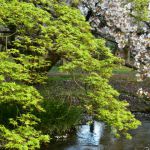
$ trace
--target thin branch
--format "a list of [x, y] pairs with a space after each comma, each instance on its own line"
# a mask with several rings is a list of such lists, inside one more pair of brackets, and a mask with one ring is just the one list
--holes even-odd
[[[7, 36], [7, 38], [12, 36], [18, 32], [16, 30], [15, 32], [11, 33], [13, 32], [8, 32], [13, 34], [8, 35], [4, 36], [6, 35], [0, 36], [2, 38], [6, 38]], [[0, 33], [2, 33], [1, 31]]]

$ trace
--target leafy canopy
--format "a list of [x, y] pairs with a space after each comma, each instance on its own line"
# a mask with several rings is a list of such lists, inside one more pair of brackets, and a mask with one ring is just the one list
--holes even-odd
[[[40, 104], [42, 100], [42, 97], [34, 87], [26, 85], [20, 82], [20, 81], [28, 79], [28, 75], [27, 70], [25, 70], [23, 66], [19, 64], [16, 64], [9, 56], [7, 52], [1, 52], [0, 59], [0, 105], [1, 109], [0, 114], [0, 133], [1, 131], [0, 139], [1, 143], [2, 141], [2, 146], [9, 149], [14, 149], [25, 150], [37, 148], [40, 148], [40, 143], [43, 142], [48, 142], [50, 138], [46, 135], [42, 135], [41, 131], [38, 131], [33, 127], [41, 120], [32, 114], [33, 110], [42, 111], [44, 111]], [[11, 118], [6, 118], [7, 116], [5, 112], [7, 109], [7, 112]], [[16, 109], [15, 114], [14, 116], [14, 113], [11, 108]]]
[[[39, 148], [41, 142], [48, 141], [48, 136], [42, 135], [41, 132], [35, 129], [36, 123], [40, 120], [35, 116], [33, 115], [33, 111], [44, 111], [40, 104], [43, 98], [35, 88], [28, 85], [33, 85], [38, 83], [42, 83], [46, 77], [48, 70], [60, 60], [65, 60], [65, 63], [59, 68], [64, 72], [71, 74], [75, 83], [79, 85], [79, 89], [83, 89], [83, 93], [80, 97], [80, 105], [90, 114], [105, 122], [109, 125], [114, 127], [119, 134], [124, 134], [128, 137], [127, 130], [134, 129], [140, 124], [126, 108], [128, 104], [117, 99], [119, 94], [108, 84], [114, 64], [118, 61], [110, 52], [109, 49], [105, 47], [105, 41], [102, 39], [96, 39], [91, 33], [89, 24], [85, 22], [85, 18], [80, 14], [79, 10], [70, 7], [58, 1], [39, 0], [35, 1], [30, 0], [26, 1], [21, 1], [13, 0], [9, 1], [4, 0], [0, 0], [0, 27], [12, 33], [12, 35], [8, 37], [7, 45], [2, 38], [2, 44], [6, 48], [1, 50], [6, 52], [0, 52], [0, 70], [1, 74], [0, 79], [0, 103], [12, 104], [18, 108], [20, 113], [10, 119], [10, 123], [14, 128], [7, 127], [5, 123], [0, 126], [0, 129], [2, 133], [0, 139], [5, 142], [4, 148], [24, 150]], [[6, 36], [3, 33], [2, 36]], [[80, 75], [76, 75], [77, 72]]]

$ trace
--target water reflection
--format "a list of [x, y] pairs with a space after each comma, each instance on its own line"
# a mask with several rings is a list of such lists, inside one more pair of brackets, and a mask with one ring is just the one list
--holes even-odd
[[131, 132], [133, 138], [132, 140], [128, 140], [121, 138], [122, 139], [117, 139], [113, 137], [110, 133], [110, 131], [103, 123], [95, 121], [92, 126], [87, 125], [83, 125], [78, 128], [77, 134], [73, 138], [66, 141], [61, 141], [51, 144], [47, 150], [150, 150], [150, 121], [143, 121], [142, 126], [141, 125], [138, 129]]
[[104, 146], [106, 150], [108, 149], [109, 150], [150, 150], [150, 121], [144, 121], [142, 122], [142, 126], [140, 126], [137, 130], [133, 130], [131, 133], [133, 137], [133, 139], [131, 140], [127, 140], [123, 138], [119, 139], [116, 139], [112, 140], [112, 137], [106, 129], [105, 134], [100, 141]]
[[97, 146], [99, 145], [99, 141], [102, 136], [104, 128], [104, 124], [96, 121], [94, 121], [93, 124], [89, 125], [84, 125], [80, 126], [78, 131], [77, 134], [77, 144], [82, 145], [91, 145], [95, 146], [93, 145]]

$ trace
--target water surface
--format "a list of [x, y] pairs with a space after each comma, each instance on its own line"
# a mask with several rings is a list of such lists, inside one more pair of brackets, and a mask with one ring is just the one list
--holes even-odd
[[137, 129], [133, 131], [131, 131], [133, 138], [132, 140], [127, 140], [123, 138], [117, 139], [111, 134], [109, 128], [104, 125], [104, 123], [99, 122], [95, 121], [93, 125], [94, 126], [85, 125], [79, 126], [76, 135], [69, 139], [64, 141], [58, 141], [50, 144], [47, 150], [150, 150], [150, 121], [142, 121], [142, 126], [141, 126]]

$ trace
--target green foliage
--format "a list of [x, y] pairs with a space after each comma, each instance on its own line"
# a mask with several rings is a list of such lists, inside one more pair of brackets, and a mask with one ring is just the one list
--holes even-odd
[[148, 13], [149, 13], [148, 7], [149, 5], [149, 0], [129, 0], [129, 2], [132, 2], [134, 6], [133, 8], [136, 13], [135, 15], [134, 13], [134, 18], [135, 16], [138, 20], [143, 21], [148, 21], [149, 19]]
[[[0, 139], [2, 146], [8, 149], [28, 150], [28, 149], [32, 150], [36, 148], [40, 148], [40, 143], [43, 142], [48, 142], [49, 140], [49, 136], [45, 135], [44, 135], [39, 131], [35, 130], [34, 127], [40, 121], [36, 116], [32, 115], [32, 110], [44, 111], [40, 104], [42, 100], [41, 96], [36, 89], [31, 86], [24, 85], [23, 82], [27, 80], [29, 76], [27, 70], [21, 65], [14, 62], [11, 57], [8, 56], [8, 53], [4, 52], [1, 52], [0, 59], [0, 75], [1, 73], [0, 80], [0, 103], [1, 107], [5, 105], [5, 110], [3, 107], [0, 116], [1, 116], [0, 123], [1, 123], [0, 128]], [[18, 110], [13, 115], [11, 108], [14, 108]], [[11, 114], [3, 116], [4, 115], [4, 113], [7, 109], [7, 113], [11, 112]]]
[[85, 82], [90, 86], [91, 86], [88, 91], [88, 98], [90, 103], [89, 104], [89, 105], [92, 104], [94, 105], [89, 110], [96, 114], [96, 117], [101, 120], [102, 120], [110, 125], [115, 128], [116, 132], [116, 135], [124, 134], [126, 137], [130, 135], [125, 131], [128, 131], [130, 129], [135, 129], [140, 123], [140, 122], [136, 120], [132, 114], [127, 110], [126, 106], [128, 106], [128, 104], [127, 102], [119, 101], [115, 98], [119, 95], [109, 84], [108, 86], [108, 80], [100, 78], [97, 74], [93, 73], [85, 79]]
[[42, 113], [38, 114], [41, 119], [41, 124], [40, 122], [39, 127], [43, 129], [45, 133], [54, 134], [52, 135], [59, 134], [65, 134], [65, 132], [69, 132], [71, 128], [73, 128], [81, 122], [82, 116], [83, 111], [79, 103], [75, 100], [78, 95], [80, 95], [81, 91], [81, 90], [77, 88], [74, 84], [71, 79], [71, 75], [70, 77], [67, 76], [57, 77], [53, 76], [55, 77], [49, 77], [47, 83], [38, 88], [40, 92], [44, 97], [45, 99], [42, 105], [42, 107], [47, 111]]
[[46, 112], [41, 114], [40, 119], [41, 117], [41, 122], [40, 127], [42, 127], [46, 133], [53, 134], [53, 133], [62, 134], [69, 130], [80, 122], [81, 118], [81, 114], [82, 112], [80, 107], [78, 106], [69, 105], [66, 101], [61, 99], [57, 100], [49, 99], [47, 101], [46, 99], [43, 105], [43, 108], [45, 108]]
[[28, 74], [26, 74], [26, 71], [23, 66], [12, 61], [11, 62], [11, 58], [5, 52], [1, 52], [0, 59], [0, 70], [1, 74], [0, 87], [0, 103], [8, 103], [8, 105], [12, 103], [15, 104], [21, 105], [23, 109], [27, 109], [31, 110], [34, 108], [38, 109], [39, 111], [43, 111], [43, 110], [39, 104], [41, 100], [42, 102], [42, 98], [38, 92], [34, 87], [25, 85], [21, 83], [18, 81], [27, 80], [28, 76]]
[[1, 137], [0, 141], [3, 143], [6, 143], [5, 146], [6, 149], [10, 149], [27, 150], [33, 150], [36, 148], [40, 148], [40, 142], [49, 142], [49, 136], [43, 135], [42, 136], [41, 132], [34, 129], [34, 125], [36, 125], [39, 120], [35, 116], [28, 113], [29, 114], [24, 114], [16, 119], [17, 120], [11, 119], [10, 120], [10, 124], [11, 124], [15, 127], [12, 130], [8, 129], [1, 125], [0, 128], [1, 134], [0, 138]]
[[[77, 97], [80, 101], [80, 107], [70, 106], [67, 98], [63, 98], [66, 102], [58, 104], [58, 103], [47, 102], [46, 110], [48, 115], [51, 125], [53, 121], [58, 125], [59, 116], [63, 127], [66, 126], [66, 119], [70, 120], [70, 122], [66, 129], [75, 123], [74, 117], [78, 114], [77, 110], [81, 107], [85, 109], [90, 114], [104, 121], [109, 125], [114, 127], [118, 133], [127, 134], [128, 130], [136, 128], [140, 124], [126, 108], [127, 104], [126, 102], [122, 102], [117, 99], [118, 94], [108, 83], [109, 77], [111, 76], [114, 63], [120, 61], [112, 55], [109, 49], [105, 47], [105, 41], [101, 39], [97, 39], [91, 34], [89, 25], [77, 9], [65, 5], [56, 0], [49, 1], [49, 0], [27, 0], [22, 1], [12, 0], [8, 1], [4, 0], [0, 0], [0, 26], [14, 33], [9, 38], [8, 43], [8, 47], [6, 47], [7, 53], [1, 51], [0, 60], [0, 103], [11, 105], [15, 105], [19, 110], [18, 115], [12, 118], [10, 122], [15, 127], [11, 128], [7, 128], [2, 125], [0, 129], [1, 131], [1, 140], [5, 141], [3, 147], [11, 149], [34, 149], [39, 147], [39, 143], [43, 141], [48, 142], [48, 137], [41, 134], [39, 131], [35, 130], [34, 126], [37, 121], [33, 115], [29, 115], [36, 111], [44, 111], [40, 104], [43, 100], [38, 91], [33, 87], [31, 85], [43, 82], [49, 69], [59, 60], [64, 60], [63, 64], [60, 68], [62, 72], [68, 73], [72, 76], [72, 80], [79, 90], [83, 91], [82, 94]], [[53, 115], [58, 118], [55, 120], [51, 115]], [[49, 107], [58, 108], [56, 109], [49, 109]], [[24, 148], [23, 145], [24, 141], [26, 143]], [[9, 136], [14, 133], [15, 135]], [[6, 46], [4, 43], [1, 44]]]
[[[50, 18], [51, 18], [50, 14], [43, 10], [39, 8], [34, 7], [34, 6], [35, 5], [16, 1], [11, 1], [7, 3], [2, 0], [0, 1], [1, 5], [0, 4], [1, 13], [0, 11], [2, 23], [0, 24], [4, 27], [7, 28], [14, 33], [9, 39], [8, 45], [10, 54], [14, 56], [14, 60], [18, 62], [23, 65], [29, 71], [30, 79], [29, 83], [41, 83], [45, 78], [45, 72], [42, 72], [44, 68], [45, 68], [51, 64], [48, 63], [51, 63], [47, 60], [48, 50], [46, 49], [50, 49], [52, 45], [51, 40], [45, 32], [51, 28], [46, 27], [51, 24], [50, 23]], [[41, 70], [40, 72], [38, 71]]]

